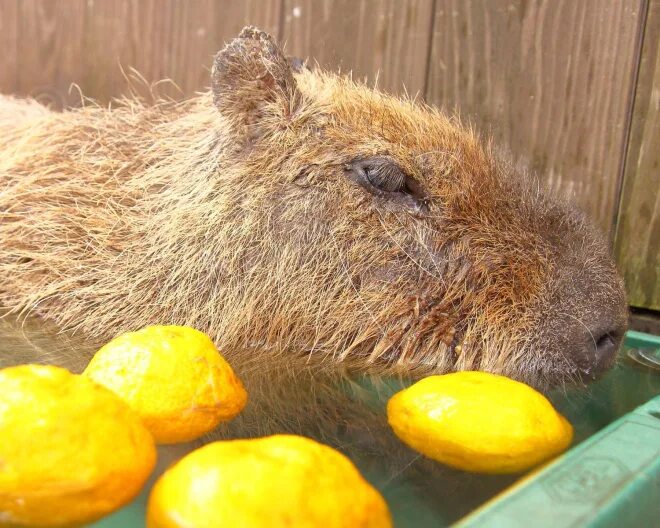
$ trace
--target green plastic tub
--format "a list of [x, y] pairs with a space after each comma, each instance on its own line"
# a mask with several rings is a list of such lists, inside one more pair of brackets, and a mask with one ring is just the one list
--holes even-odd
[[660, 395], [614, 422], [546, 467], [534, 473], [455, 525], [462, 528], [509, 528], [529, 526], [529, 520], [533, 519], [535, 528], [548, 528], [580, 526], [617, 527], [660, 526]]
[[[559, 390], [550, 396], [558, 410], [570, 420], [575, 430], [573, 448], [541, 469], [525, 475], [499, 476], [470, 474], [447, 468], [410, 450], [393, 435], [386, 422], [384, 407], [389, 396], [411, 382], [403, 380], [369, 378], [346, 380], [292, 372], [289, 378], [280, 374], [269, 393], [260, 396], [251, 388], [258, 382], [238, 370], [252, 398], [242, 416], [199, 441], [183, 445], [159, 447], [159, 464], [143, 493], [130, 505], [91, 526], [98, 528], [122, 528], [143, 527], [148, 492], [155, 479], [173, 462], [200, 445], [221, 438], [237, 438], [284, 432], [307, 435], [339, 449], [352, 459], [367, 479], [379, 489], [388, 502], [397, 528], [433, 528], [445, 526], [478, 527], [660, 526], [660, 376], [647, 359], [660, 356], [660, 338], [629, 331], [617, 365], [604, 378], [584, 389]], [[55, 364], [79, 373], [99, 345], [55, 334], [55, 330], [35, 321], [18, 322], [0, 318], [0, 367], [24, 363]]]

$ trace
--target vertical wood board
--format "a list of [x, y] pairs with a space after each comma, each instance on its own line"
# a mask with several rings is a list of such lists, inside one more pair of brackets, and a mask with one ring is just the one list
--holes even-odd
[[[106, 101], [126, 91], [128, 77], [138, 93], [148, 92], [144, 85], [151, 87], [156, 94], [177, 98], [188, 96], [209, 86], [212, 56], [246, 24], [258, 25], [277, 34], [281, 6], [280, 0], [256, 1], [229, 0], [220, 2], [209, 0], [191, 0], [184, 2], [173, 0], [132, 0], [110, 1], [94, 0], [89, 2], [85, 88], [93, 97]], [[143, 81], [134, 81], [141, 76]]]
[[609, 234], [613, 230], [623, 153], [636, 65], [640, 15], [643, 0], [583, 0], [579, 1], [543, 0], [531, 2], [520, 0], [437, 0], [427, 95], [429, 102], [457, 112], [479, 129], [493, 135], [495, 141], [536, 171], [549, 188], [573, 199]]
[[16, 92], [17, 88], [17, 70], [18, 20], [18, 0], [0, 0], [0, 93], [10, 94]]
[[227, 0], [220, 2], [208, 0], [21, 0], [0, 0], [0, 92], [34, 97], [55, 108], [79, 105], [81, 101], [80, 92], [104, 104], [129, 90], [128, 77], [138, 93], [145, 95], [152, 90], [159, 95], [181, 98], [209, 86], [212, 56], [246, 24], [257, 25], [278, 35], [282, 0]]
[[432, 0], [284, 0], [283, 39], [286, 43], [286, 52], [291, 55], [316, 61], [325, 69], [351, 71], [355, 79], [366, 79], [371, 85], [378, 79], [378, 87], [385, 91], [400, 94], [406, 92], [412, 96], [423, 93], [426, 78], [433, 5]]
[[618, 264], [624, 275], [631, 305], [660, 311], [660, 19], [660, 0], [651, 0], [649, 7], [641, 58], [639, 76], [635, 98], [629, 146], [627, 156], [616, 240], [616, 253]]
[[70, 0], [66, 2], [43, 0], [21, 0], [18, 4], [19, 8], [17, 28], [18, 32], [17, 61], [17, 93], [34, 97], [41, 102], [58, 108], [78, 103], [80, 99], [79, 91], [72, 85], [82, 80], [84, 69], [84, 37], [86, 0]]

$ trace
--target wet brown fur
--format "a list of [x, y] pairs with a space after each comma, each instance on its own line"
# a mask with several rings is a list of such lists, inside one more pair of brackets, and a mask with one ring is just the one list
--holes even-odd
[[[294, 74], [269, 36], [248, 28], [216, 57], [212, 90], [182, 102], [160, 100], [150, 105], [135, 97], [118, 100], [109, 109], [92, 104], [57, 114], [33, 103], [2, 97], [0, 106], [0, 307], [23, 313], [35, 312], [65, 328], [103, 337], [155, 323], [187, 324], [211, 333], [228, 355], [261, 363], [265, 357], [375, 371], [424, 373], [476, 368], [499, 372], [540, 385], [573, 379], [589, 360], [589, 334], [612, 328], [620, 339], [625, 323], [625, 296], [605, 243], [581, 214], [561, 201], [542, 194], [533, 178], [505, 161], [460, 122], [418, 102], [394, 98], [335, 74], [305, 70]], [[369, 194], [346, 177], [346, 168], [354, 159], [386, 155], [422, 186], [428, 198], [428, 211], [417, 215], [395, 203]]]

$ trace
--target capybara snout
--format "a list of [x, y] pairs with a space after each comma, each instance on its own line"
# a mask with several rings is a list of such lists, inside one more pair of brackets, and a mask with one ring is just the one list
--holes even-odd
[[294, 71], [278, 45], [267, 34], [249, 26], [214, 57], [211, 91], [181, 103], [162, 101], [152, 106], [132, 97], [111, 109], [93, 106], [21, 120], [20, 124], [1, 123], [0, 202], [0, 302], [5, 308], [39, 313], [65, 327], [106, 335], [158, 322], [188, 324], [211, 333], [228, 353], [254, 356], [257, 361], [300, 360], [312, 364], [415, 373], [476, 369], [498, 372], [542, 386], [592, 376], [610, 365], [626, 326], [625, 293], [604, 240], [584, 217], [565, 202], [542, 193], [533, 177], [511, 164], [458, 120], [420, 103], [391, 97], [344, 77], [301, 67]]

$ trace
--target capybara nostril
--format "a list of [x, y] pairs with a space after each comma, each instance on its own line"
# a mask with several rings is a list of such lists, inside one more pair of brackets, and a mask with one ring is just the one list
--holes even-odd
[[590, 363], [582, 370], [584, 374], [594, 379], [611, 367], [622, 340], [624, 334], [621, 330], [613, 328], [605, 332], [598, 333], [594, 333], [590, 336], [589, 351], [586, 356], [591, 359]]
[[596, 340], [596, 351], [598, 357], [608, 357], [612, 355], [616, 350], [616, 344], [617, 344], [611, 334], [608, 332], [602, 335], [601, 337]]

